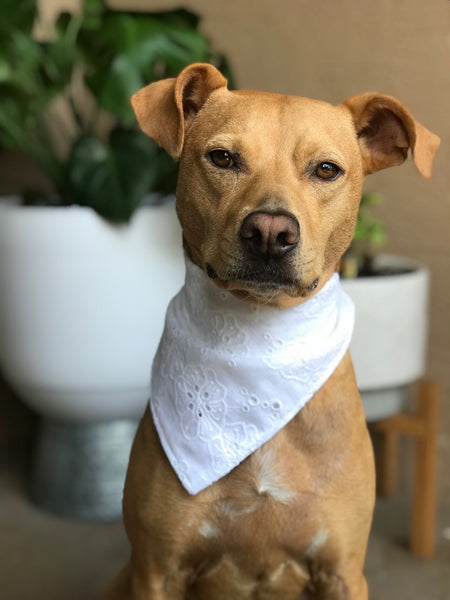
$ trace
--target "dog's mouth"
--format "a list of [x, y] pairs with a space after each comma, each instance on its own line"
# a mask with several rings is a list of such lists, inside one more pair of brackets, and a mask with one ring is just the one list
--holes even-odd
[[211, 279], [220, 287], [226, 289], [231, 292], [248, 292], [258, 295], [271, 295], [279, 293], [284, 293], [294, 297], [307, 295], [316, 289], [319, 282], [318, 278], [307, 284], [304, 283], [289, 272], [269, 264], [251, 270], [247, 268], [239, 268], [230, 270], [226, 272], [225, 276], [220, 277], [211, 264], [207, 264], [205, 269], [208, 276]]

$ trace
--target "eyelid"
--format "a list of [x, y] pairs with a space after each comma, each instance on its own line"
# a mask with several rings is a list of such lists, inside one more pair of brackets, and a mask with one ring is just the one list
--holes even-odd
[[224, 145], [216, 145], [212, 146], [209, 146], [206, 151], [206, 155], [208, 155], [216, 151], [227, 152], [231, 157], [238, 156], [239, 156], [239, 153], [238, 153], [233, 149]]

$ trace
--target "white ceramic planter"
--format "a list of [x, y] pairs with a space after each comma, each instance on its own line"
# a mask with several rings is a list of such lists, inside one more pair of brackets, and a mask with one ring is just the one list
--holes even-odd
[[6, 379], [24, 401], [44, 416], [75, 421], [99, 421], [141, 417], [148, 395], [151, 363], [161, 334], [168, 300], [177, 292], [184, 279], [181, 234], [173, 205], [142, 208], [135, 213], [130, 225], [111, 226], [89, 209], [80, 207], [60, 208], [36, 208], [5, 206], [0, 209], [0, 367]]
[[422, 377], [426, 366], [426, 349], [428, 322], [428, 300], [429, 274], [426, 268], [408, 259], [381, 254], [377, 259], [377, 263], [381, 266], [406, 268], [412, 270], [404, 274], [343, 280], [342, 285], [355, 302], [356, 314], [355, 329], [350, 348], [359, 388], [361, 390], [368, 420], [383, 418], [398, 411], [404, 399], [404, 386]]

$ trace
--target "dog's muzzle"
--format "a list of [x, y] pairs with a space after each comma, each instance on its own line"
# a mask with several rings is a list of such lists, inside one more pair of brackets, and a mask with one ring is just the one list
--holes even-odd
[[297, 287], [298, 283], [290, 260], [292, 253], [298, 246], [300, 242], [300, 227], [296, 218], [290, 213], [283, 211], [272, 212], [266, 211], [254, 211], [247, 215], [242, 222], [238, 235], [241, 248], [242, 261], [237, 279], [241, 280], [248, 287], [256, 287], [262, 291], [266, 291], [283, 288], [292, 288]]

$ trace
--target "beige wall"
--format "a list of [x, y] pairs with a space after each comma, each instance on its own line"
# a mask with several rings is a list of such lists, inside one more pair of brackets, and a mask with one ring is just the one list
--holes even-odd
[[[446, 401], [443, 430], [447, 433], [441, 440], [450, 457], [450, 196], [449, 190], [450, 98], [450, 3], [446, 0], [325, 0], [318, 2], [308, 0], [229, 0], [222, 2], [211, 0], [111, 0], [111, 6], [154, 10], [172, 8], [183, 4], [203, 15], [203, 28], [231, 61], [239, 87], [261, 89], [315, 97], [337, 103], [355, 93], [372, 90], [388, 93], [398, 97], [421, 123], [441, 136], [442, 142], [431, 181], [422, 180], [410, 161], [401, 167], [370, 176], [365, 187], [384, 193], [387, 203], [377, 211], [387, 224], [389, 236], [388, 250], [420, 259], [430, 267], [432, 274], [431, 321], [429, 361], [429, 375], [443, 384]], [[49, 14], [56, 5], [77, 6], [77, 0], [41, 0], [42, 6]]]

